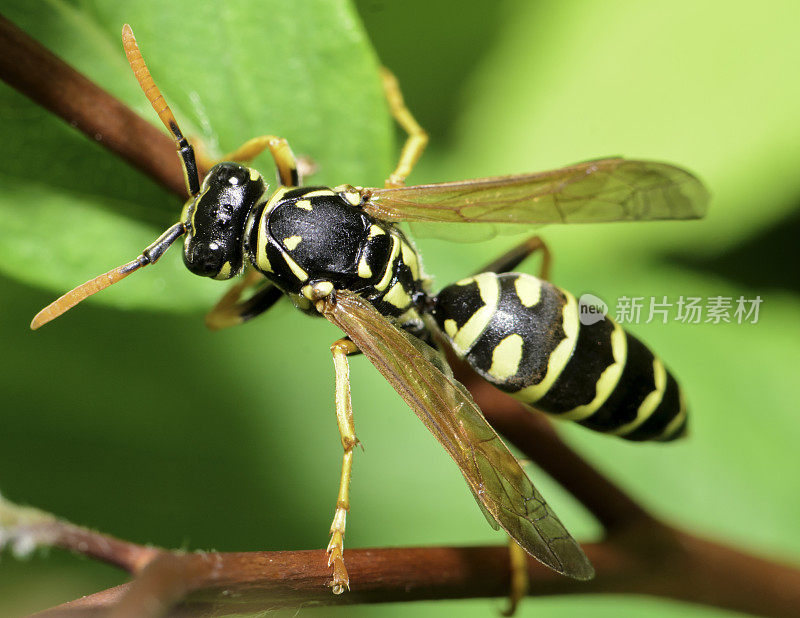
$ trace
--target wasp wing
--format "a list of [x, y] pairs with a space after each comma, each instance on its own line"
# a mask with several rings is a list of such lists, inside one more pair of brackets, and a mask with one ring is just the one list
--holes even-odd
[[590, 579], [594, 570], [579, 545], [570, 535], [525, 474], [519, 464], [484, 418], [469, 393], [454, 377], [436, 352], [426, 344], [394, 326], [369, 303], [350, 291], [338, 289], [334, 300], [325, 303], [324, 314], [333, 324], [342, 329], [403, 398], [456, 462], [484, 513], [489, 515], [529, 553], [554, 570], [577, 579]]
[[547, 172], [386, 189], [370, 189], [370, 198], [363, 207], [374, 216], [391, 221], [452, 223], [477, 222], [504, 224], [585, 223], [638, 220], [689, 219], [703, 217], [710, 195], [699, 179], [687, 171], [665, 163], [614, 158], [606, 158], [587, 162]]

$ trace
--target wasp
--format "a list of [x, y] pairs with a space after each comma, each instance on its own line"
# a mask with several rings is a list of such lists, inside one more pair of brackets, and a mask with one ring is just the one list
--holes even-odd
[[[213, 167], [200, 182], [195, 154], [148, 70], [129, 25], [121, 36], [132, 70], [151, 105], [176, 142], [189, 195], [179, 219], [135, 259], [73, 289], [38, 313], [30, 325], [35, 330], [91, 295], [156, 262], [173, 243], [184, 236], [183, 263], [195, 275], [224, 280], [243, 275], [206, 318], [213, 330], [240, 324], [264, 313], [285, 295], [305, 314], [326, 318], [347, 335], [330, 345], [335, 371], [335, 407], [343, 450], [341, 477], [327, 553], [335, 594], [350, 588], [343, 552], [351, 473], [356, 436], [350, 394], [348, 357], [362, 352], [396, 390], [456, 462], [481, 509], [495, 529], [503, 528], [524, 550], [555, 571], [577, 579], [589, 579], [594, 571], [586, 556], [481, 413], [466, 389], [455, 378], [441, 355], [442, 341], [486, 380], [537, 410], [630, 440], [671, 441], [685, 434], [687, 411], [677, 382], [655, 354], [609, 318], [582, 326], [575, 296], [547, 281], [551, 255], [539, 237], [532, 238], [473, 275], [433, 293], [414, 244], [397, 224], [401, 222], [513, 224], [574, 223], [698, 218], [704, 215], [709, 195], [699, 180], [687, 171], [665, 163], [607, 157], [548, 172], [405, 187], [405, 180], [425, 148], [427, 136], [406, 107], [396, 81], [387, 71], [383, 77], [391, 113], [408, 135], [397, 165], [383, 188], [302, 186], [297, 163], [286, 139], [268, 135], [251, 140]], [[268, 148], [277, 168], [278, 188], [271, 192], [261, 173], [244, 164]], [[537, 250], [544, 255], [539, 277], [513, 271], [522, 261]]]

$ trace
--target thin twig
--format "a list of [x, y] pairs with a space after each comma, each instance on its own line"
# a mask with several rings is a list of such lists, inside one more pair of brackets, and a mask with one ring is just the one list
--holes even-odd
[[[204, 616], [242, 614], [274, 608], [506, 596], [510, 583], [510, 563], [507, 547], [445, 547], [347, 550], [352, 592], [336, 596], [329, 591], [330, 572], [324, 550], [232, 553], [176, 552], [140, 546], [59, 520], [52, 515], [0, 499], [0, 540], [29, 552], [39, 545], [56, 546], [115, 564], [137, 577], [131, 583], [77, 600], [44, 612], [44, 616], [90, 615], [108, 612], [115, 618], [169, 615]], [[536, 596], [571, 594], [621, 593], [646, 594], [699, 603], [766, 616], [796, 616], [800, 603], [800, 570], [758, 558], [660, 525], [655, 531], [649, 526], [635, 527], [605, 542], [585, 544], [584, 548], [598, 573], [591, 582], [578, 582], [562, 576], [529, 558], [529, 594]]]
[[135, 544], [93, 531], [58, 519], [53, 515], [35, 508], [19, 506], [0, 496], [0, 549], [9, 545], [17, 555], [26, 555], [39, 546], [57, 547], [73, 551], [104, 562], [133, 573], [151, 561], [159, 550]]
[[[324, 551], [164, 554], [156, 557], [134, 582], [77, 600], [41, 613], [45, 617], [82, 615], [113, 610], [115, 618], [163, 615], [159, 612], [185, 592], [190, 594], [169, 615], [205, 616], [243, 614], [279, 608], [453, 599], [501, 597], [508, 595], [510, 573], [507, 547], [444, 547], [347, 550], [352, 592], [334, 596], [329, 589], [330, 573]], [[681, 550], [666, 555], [653, 551], [648, 557], [617, 543], [586, 544], [584, 548], [597, 569], [597, 577], [589, 582], [574, 582], [530, 559], [530, 594], [534, 596], [611, 593], [645, 594], [710, 605], [758, 615], [782, 617], [796, 616], [800, 602], [800, 572], [695, 537], [680, 534]]]

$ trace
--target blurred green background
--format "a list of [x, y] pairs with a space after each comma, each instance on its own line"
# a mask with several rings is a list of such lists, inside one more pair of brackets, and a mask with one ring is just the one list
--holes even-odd
[[[129, 74], [118, 38], [122, 22], [131, 22], [154, 75], [188, 134], [200, 136], [211, 151], [228, 151], [256, 133], [273, 132], [289, 137], [296, 152], [313, 157], [321, 169], [311, 182], [379, 185], [393, 163], [396, 142], [375, 71], [378, 57], [399, 76], [409, 105], [431, 134], [431, 146], [410, 181], [418, 183], [548, 169], [591, 158], [616, 154], [676, 162], [700, 174], [714, 194], [710, 214], [704, 222], [552, 227], [542, 231], [555, 253], [554, 282], [576, 293], [593, 292], [613, 306], [619, 296], [763, 298], [758, 324], [638, 324], [630, 328], [660, 353], [682, 382], [691, 406], [691, 437], [677, 445], [633, 445], [572, 426], [558, 427], [571, 444], [659, 516], [691, 531], [770, 557], [800, 564], [800, 495], [797, 491], [800, 312], [797, 235], [800, 229], [799, 5], [795, 2], [525, 2], [521, 0], [449, 3], [380, 0], [340, 1], [190, 3], [70, 1], [40, 3], [0, 0], [0, 11], [152, 121], [154, 117]], [[341, 455], [333, 408], [333, 372], [327, 347], [337, 332], [282, 303], [263, 318], [238, 329], [210, 334], [201, 315], [226, 286], [182, 272], [179, 251], [35, 334], [26, 329], [32, 315], [65, 289], [131, 258], [176, 217], [177, 201], [88, 140], [4, 86], [0, 90], [3, 153], [0, 159], [0, 340], [2, 346], [0, 452], [0, 491], [9, 498], [127, 539], [173, 547], [231, 550], [324, 548], [334, 505]], [[486, 523], [447, 456], [365, 360], [357, 359], [352, 372], [356, 428], [366, 450], [356, 456], [347, 546], [503, 543]], [[0, 616], [12, 616], [44, 608], [125, 581], [117, 570], [53, 550], [21, 562], [6, 554], [0, 563]], [[647, 598], [607, 596], [530, 600], [521, 616], [723, 616], [728, 612]], [[504, 250], [514, 239], [500, 238], [476, 245], [420, 239], [427, 270], [442, 284], [455, 280]], [[314, 610], [315, 615], [494, 615], [502, 601], [475, 601]], [[533, 468], [538, 486], [577, 538], [595, 539], [600, 531], [586, 511], [549, 479]]]

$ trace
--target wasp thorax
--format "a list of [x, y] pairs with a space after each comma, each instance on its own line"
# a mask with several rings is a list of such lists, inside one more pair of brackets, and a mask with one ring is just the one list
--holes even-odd
[[306, 187], [281, 190], [273, 196], [252, 228], [246, 243], [254, 265], [282, 289], [299, 295], [303, 286], [316, 281], [330, 281], [337, 289], [358, 280], [358, 263], [368, 242], [371, 222], [361, 209], [336, 191], [325, 187]]
[[247, 215], [267, 188], [258, 172], [233, 162], [223, 162], [212, 168], [204, 180], [199, 195], [187, 208], [184, 220], [187, 230], [184, 246], [184, 263], [193, 274], [220, 279], [228, 279], [239, 273], [243, 265], [243, 254], [242, 241]]

